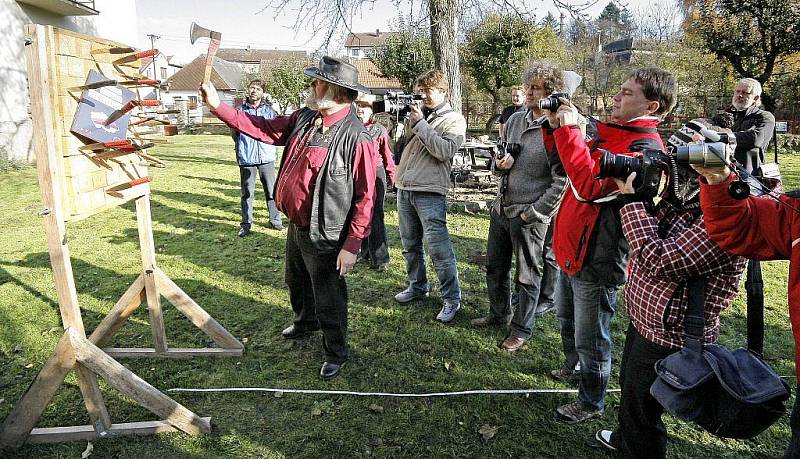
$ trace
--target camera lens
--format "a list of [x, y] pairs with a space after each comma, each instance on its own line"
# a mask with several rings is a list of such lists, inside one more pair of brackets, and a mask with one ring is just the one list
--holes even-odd
[[560, 104], [559, 98], [551, 96], [544, 99], [539, 99], [539, 108], [543, 110], [555, 111]]
[[625, 181], [632, 172], [637, 172], [637, 176], [641, 173], [643, 164], [640, 158], [618, 155], [604, 151], [600, 161], [600, 165], [599, 178], [603, 178], [614, 177]]

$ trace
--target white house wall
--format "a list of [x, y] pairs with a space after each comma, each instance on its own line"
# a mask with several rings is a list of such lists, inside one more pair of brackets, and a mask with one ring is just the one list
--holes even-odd
[[30, 115], [30, 104], [27, 85], [27, 76], [24, 47], [25, 33], [25, 25], [31, 23], [50, 25], [127, 44], [136, 45], [138, 32], [135, 0], [95, 0], [95, 7], [101, 14], [93, 16], [62, 16], [25, 4], [20, 4], [12, 0], [0, 0], [0, 32], [5, 39], [0, 44], [0, 158], [30, 161], [34, 159]]

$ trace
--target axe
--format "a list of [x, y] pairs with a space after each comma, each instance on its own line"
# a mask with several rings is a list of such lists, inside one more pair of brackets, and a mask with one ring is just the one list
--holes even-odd
[[198, 39], [208, 37], [210, 41], [206, 57], [204, 76], [203, 83], [208, 83], [210, 79], [214, 56], [219, 48], [221, 37], [221, 33], [203, 27], [193, 22], [190, 29], [190, 43], [194, 44]]

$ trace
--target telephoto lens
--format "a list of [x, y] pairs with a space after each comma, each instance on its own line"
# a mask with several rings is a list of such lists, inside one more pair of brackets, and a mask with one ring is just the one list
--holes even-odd
[[637, 172], [637, 175], [640, 175], [643, 167], [642, 159], [640, 158], [621, 155], [616, 155], [608, 151], [604, 151], [600, 160], [600, 168], [598, 178], [605, 178], [612, 177], [624, 180], [633, 172]]
[[728, 149], [726, 144], [721, 142], [716, 142], [710, 143], [702, 142], [702, 143], [683, 145], [675, 148], [676, 159], [677, 163], [686, 165], [690, 164], [699, 165], [705, 167], [717, 167], [725, 165], [728, 161]]

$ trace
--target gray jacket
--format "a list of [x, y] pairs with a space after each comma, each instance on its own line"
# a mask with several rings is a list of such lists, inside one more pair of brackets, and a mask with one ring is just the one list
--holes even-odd
[[449, 104], [445, 103], [442, 107], [428, 115], [426, 119], [419, 120], [413, 127], [406, 126], [403, 139], [404, 145], [400, 162], [397, 168], [395, 186], [400, 190], [429, 192], [446, 195], [450, 182], [451, 161], [465, 139], [466, 131], [466, 121], [460, 113], [453, 111]]
[[511, 218], [521, 215], [523, 219], [529, 222], [539, 221], [547, 224], [557, 211], [567, 187], [567, 181], [565, 171], [555, 147], [548, 151], [544, 142], [544, 129], [550, 129], [545, 118], [534, 120], [531, 111], [514, 113], [505, 124], [505, 137], [507, 142], [521, 144], [521, 151], [515, 158], [513, 166], [507, 171], [498, 171], [502, 174], [498, 195], [492, 204], [492, 209], [500, 215]]

